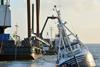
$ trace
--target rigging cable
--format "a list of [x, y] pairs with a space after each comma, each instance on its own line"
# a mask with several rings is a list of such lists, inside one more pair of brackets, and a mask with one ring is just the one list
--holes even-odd
[[74, 28], [73, 24], [72, 23], [71, 21], [70, 24], [70, 25], [75, 35], [77, 34], [75, 29]]

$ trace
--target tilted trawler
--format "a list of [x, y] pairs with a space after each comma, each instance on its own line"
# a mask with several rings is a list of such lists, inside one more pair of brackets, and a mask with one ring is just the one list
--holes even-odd
[[68, 27], [65, 26], [65, 22], [63, 22], [60, 15], [60, 11], [56, 9], [56, 5], [55, 8], [56, 13], [57, 11], [57, 17], [56, 15], [55, 19], [58, 19], [58, 25], [57, 23], [58, 31], [59, 31], [57, 35], [56, 34], [55, 43], [57, 53], [57, 57], [56, 66], [59, 67], [95, 67], [96, 65], [94, 59], [92, 55], [86, 46], [81, 42], [77, 36], [78, 35], [76, 35], [72, 32], [70, 31]]
[[[56, 9], [56, 5], [54, 10], [56, 11], [57, 15], [58, 16], [51, 16], [47, 17], [47, 18], [41, 32], [42, 34], [43, 32], [49, 18], [50, 19], [52, 20], [57, 19], [58, 21], [57, 25], [58, 31], [58, 33], [52, 42], [53, 43], [52, 45], [54, 48], [54, 50], [50, 53], [53, 54], [57, 53], [56, 67], [96, 67], [96, 65], [93, 57], [90, 51], [88, 50], [87, 46], [82, 43], [79, 39], [77, 35], [76, 35], [72, 32], [70, 30], [66, 25], [65, 27], [66, 22], [63, 22], [60, 15], [60, 11]], [[49, 52], [48, 50], [46, 54], [49, 54]]]

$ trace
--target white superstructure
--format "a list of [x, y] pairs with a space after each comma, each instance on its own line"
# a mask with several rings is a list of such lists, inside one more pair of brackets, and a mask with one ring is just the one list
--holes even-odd
[[0, 26], [4, 26], [9, 27], [11, 26], [11, 12], [9, 6], [10, 6], [9, 1], [10, 0], [0, 0]]

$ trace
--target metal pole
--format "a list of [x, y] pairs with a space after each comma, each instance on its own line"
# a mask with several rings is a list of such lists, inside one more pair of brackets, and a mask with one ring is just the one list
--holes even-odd
[[[39, 17], [40, 5], [40, 0], [36, 0], [36, 22], [37, 20], [36, 24], [37, 28], [36, 30], [36, 34], [39, 38], [40, 37], [39, 28]], [[35, 46], [39, 47], [39, 41], [37, 41], [37, 45]]]
[[28, 38], [32, 37], [31, 36], [31, 27], [30, 24], [31, 26], [31, 22], [30, 19], [31, 21], [30, 14], [30, 0], [27, 0], [27, 20], [28, 32]]
[[36, 22], [37, 30], [37, 35], [39, 38], [39, 17], [40, 5], [40, 0], [36, 0], [36, 18], [37, 24]]
[[32, 33], [34, 33], [34, 4], [32, 4]]

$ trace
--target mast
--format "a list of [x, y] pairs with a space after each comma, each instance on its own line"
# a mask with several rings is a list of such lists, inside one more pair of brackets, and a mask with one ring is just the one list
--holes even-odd
[[28, 38], [31, 37], [31, 22], [30, 19], [31, 21], [30, 14], [30, 0], [27, 0], [27, 20], [28, 32]]
[[[60, 48], [61, 48], [60, 46], [62, 45], [60, 45], [62, 43], [64, 44], [64, 48], [66, 48], [65, 46], [66, 46], [66, 44], [68, 44], [70, 50], [71, 50], [71, 52], [77, 65], [77, 67], [80, 67], [79, 63], [79, 64], [75, 54], [75, 55], [71, 45], [71, 43], [68, 36], [65, 35], [67, 35], [67, 33], [65, 33], [66, 31], [64, 31], [64, 25], [61, 20], [61, 22], [60, 11], [59, 11], [56, 9], [56, 6], [54, 6], [58, 16], [59, 26], [58, 26], [58, 29], [59, 29], [59, 34], [60, 34], [60, 44], [59, 44], [59, 53], [58, 54], [60, 56], [61, 50]], [[65, 36], [67, 40], [64, 39]], [[66, 29], [71, 32], [69, 29]], [[66, 42], [63, 41], [66, 41]], [[68, 42], [66, 43], [66, 42]], [[59, 58], [59, 57], [58, 57]], [[58, 60], [58, 59], [57, 59]]]

